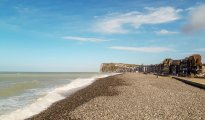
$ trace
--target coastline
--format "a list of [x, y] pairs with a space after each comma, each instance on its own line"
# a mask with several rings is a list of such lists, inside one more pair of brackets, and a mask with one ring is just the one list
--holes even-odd
[[[38, 114], [26, 119], [27, 120], [41, 120], [39, 119], [46, 120], [50, 120], [69, 119], [76, 119], [69, 116], [69, 113], [75, 109], [79, 106], [84, 104], [84, 103], [88, 102], [93, 99], [100, 96], [114, 96], [120, 94], [112, 87], [124, 85], [123, 80], [115, 79], [116, 76], [120, 76], [122, 74], [116, 74], [118, 75], [114, 75], [103, 78], [99, 78], [95, 80], [92, 84], [74, 93], [62, 100], [58, 101], [54, 103], [49, 107], [45, 110]], [[113, 80], [110, 80], [111, 79]]]
[[[35, 87], [30, 91], [26, 89], [24, 93], [15, 96], [0, 102], [2, 103], [0, 105], [1, 106], [0, 110], [5, 112], [2, 115], [0, 112], [0, 119], [5, 120], [21, 120], [26, 119], [34, 115], [36, 115], [47, 109], [50, 106], [56, 102], [57, 102], [75, 93], [75, 92], [88, 86], [98, 79], [100, 78], [104, 78], [110, 76], [116, 75], [116, 73], [100, 73], [102, 74], [96, 73], [77, 73], [75, 74], [71, 73], [61, 74], [56, 74], [54, 75], [49, 73], [49, 75], [47, 74], [40, 73], [41, 75], [34, 73], [34, 75], [33, 76], [29, 76], [30, 79], [36, 79], [36, 76], [46, 75], [46, 77], [41, 77], [37, 80], [34, 81], [40, 85]], [[33, 80], [30, 80], [22, 78], [22, 81], [18, 81], [14, 86], [15, 87], [19, 87], [19, 85], [24, 86], [29, 85], [33, 85]], [[19, 79], [23, 76], [27, 76], [31, 74], [24, 73], [20, 73], [21, 76], [16, 77], [14, 77], [14, 81], [16, 78]], [[16, 100], [13, 103], [12, 99]], [[58, 77], [60, 76], [61, 78]], [[24, 83], [23, 85], [21, 84]]]
[[177, 81], [168, 77], [161, 77], [157, 78], [153, 75], [146, 75], [138, 73], [126, 73], [124, 74], [111, 76], [104, 78], [100, 78], [98, 79], [90, 85], [76, 92], [65, 99], [57, 102], [52, 105], [46, 110], [26, 120], [57, 120], [70, 119], [74, 120], [95, 119], [103, 119], [101, 120], [110, 119], [151, 119], [195, 119], [199, 120], [205, 118], [204, 111], [205, 113], [205, 96], [203, 96], [205, 92], [204, 90], [187, 85], [179, 81]]

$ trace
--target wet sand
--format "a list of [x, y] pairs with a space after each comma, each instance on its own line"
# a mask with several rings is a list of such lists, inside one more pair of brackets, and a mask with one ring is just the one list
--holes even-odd
[[136, 73], [125, 73], [127, 74], [118, 75], [105, 78], [99, 79], [89, 86], [58, 102], [54, 104], [46, 110], [37, 115], [36, 115], [28, 119], [35, 120], [100, 120], [122, 120], [151, 119], [149, 120], [157, 119], [162, 120], [166, 119], [187, 120], [201, 120], [205, 119], [205, 90], [201, 89], [188, 85], [184, 83], [168, 77], [157, 77], [153, 75], [147, 75]]

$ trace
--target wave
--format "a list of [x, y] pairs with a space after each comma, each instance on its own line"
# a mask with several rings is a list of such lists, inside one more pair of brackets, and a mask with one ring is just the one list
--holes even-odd
[[40, 98], [39, 98], [31, 104], [22, 108], [5, 115], [0, 116], [0, 120], [20, 120], [25, 119], [37, 114], [46, 109], [53, 103], [57, 101], [61, 100], [72, 94], [80, 89], [81, 89], [93, 83], [96, 79], [100, 78], [104, 78], [109, 76], [116, 75], [116, 73], [112, 74], [102, 75], [100, 75], [85, 79], [86, 78], [81, 79], [81, 78], [73, 80], [72, 82], [64, 86], [63, 86], [56, 88], [50, 92], [49, 92], [44, 96]]
[[33, 81], [29, 81], [20, 83], [13, 84], [10, 86], [8, 86], [4, 88], [0, 88], [0, 97], [7, 97], [15, 95], [24, 91], [24, 90], [34, 88], [39, 85], [39, 82], [36, 80], [31, 80]]

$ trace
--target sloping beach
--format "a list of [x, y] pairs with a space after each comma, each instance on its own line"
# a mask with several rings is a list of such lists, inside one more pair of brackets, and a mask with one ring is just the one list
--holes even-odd
[[66, 120], [68, 119], [79, 120], [127, 120], [134, 119], [132, 120], [141, 119], [162, 119], [160, 120], [169, 119], [177, 119], [175, 120], [184, 119], [188, 120], [190, 119], [201, 120], [205, 118], [205, 90], [197, 88], [168, 77], [161, 77], [157, 78], [156, 76], [147, 74], [147, 75], [142, 74], [138, 73], [125, 73], [127, 74], [117, 75], [113, 76], [99, 79], [89, 86], [60, 101], [55, 103], [46, 110], [37, 115], [36, 115], [28, 120]]

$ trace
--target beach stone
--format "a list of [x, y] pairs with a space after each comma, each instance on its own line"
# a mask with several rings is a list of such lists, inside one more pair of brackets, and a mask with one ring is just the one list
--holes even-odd
[[45, 119], [62, 120], [66, 119], [89, 120], [154, 120], [152, 119], [163, 120], [167, 119], [174, 120], [205, 120], [205, 90], [194, 87], [181, 82], [176, 80], [169, 77], [160, 77], [156, 78], [156, 76], [149, 74], [146, 75], [138, 73], [125, 73], [127, 74], [118, 75], [106, 78], [100, 79], [95, 82], [91, 85], [86, 88], [81, 90], [67, 98], [61, 101], [56, 103], [46, 110], [30, 119], [34, 119], [38, 120]]

